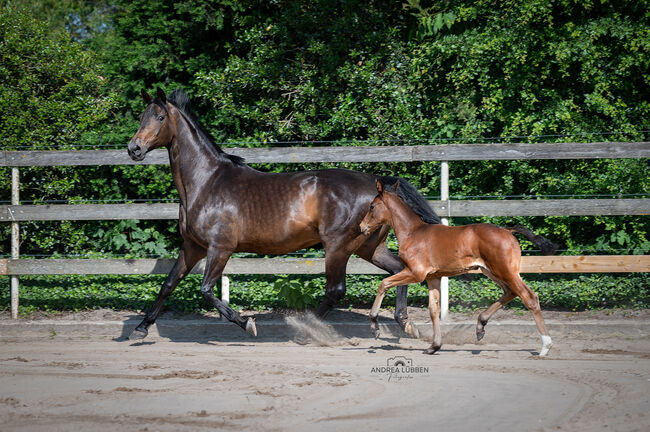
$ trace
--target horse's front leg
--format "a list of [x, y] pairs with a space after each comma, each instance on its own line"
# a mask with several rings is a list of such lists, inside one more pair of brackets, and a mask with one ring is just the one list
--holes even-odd
[[428, 349], [424, 351], [427, 354], [433, 354], [442, 348], [442, 338], [440, 326], [440, 285], [441, 281], [440, 278], [435, 277], [427, 278], [427, 282], [429, 293], [429, 297], [428, 308], [429, 310], [433, 328], [433, 337], [432, 344]]
[[218, 279], [221, 275], [226, 264], [231, 255], [231, 252], [220, 251], [216, 248], [209, 247], [207, 255], [204, 276], [201, 286], [201, 292], [205, 300], [212, 305], [228, 320], [235, 323], [252, 335], [257, 336], [256, 326], [253, 318], [246, 319], [215, 296], [213, 289]]
[[378, 316], [382, 301], [385, 294], [388, 289], [394, 286], [403, 285], [407, 285], [410, 283], [417, 283], [422, 281], [413, 275], [410, 269], [406, 268], [398, 273], [382, 280], [379, 286], [377, 294], [370, 313], [371, 329], [375, 337], [378, 338], [380, 334], [378, 323]]
[[185, 242], [182, 247], [178, 257], [171, 271], [162, 286], [154, 303], [145, 316], [143, 320], [132, 332], [129, 337], [130, 340], [137, 340], [144, 339], [148, 334], [148, 329], [156, 320], [160, 314], [164, 303], [181, 281], [192, 269], [197, 262], [205, 255], [205, 251], [196, 245]]

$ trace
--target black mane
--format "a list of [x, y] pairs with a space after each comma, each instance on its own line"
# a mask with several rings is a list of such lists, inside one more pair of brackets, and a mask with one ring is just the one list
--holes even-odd
[[433, 211], [426, 200], [416, 188], [407, 181], [405, 179], [391, 176], [381, 176], [380, 181], [384, 187], [390, 187], [395, 185], [399, 180], [399, 186], [397, 191], [397, 195], [425, 222], [429, 224], [440, 224], [442, 219]]
[[198, 120], [194, 114], [191, 107], [191, 102], [188, 94], [183, 89], [176, 89], [168, 96], [167, 100], [173, 104], [186, 118], [197, 131], [200, 139], [204, 142], [210, 144], [221, 155], [225, 157], [237, 165], [244, 165], [245, 161], [244, 158], [226, 153], [216, 144], [213, 137], [203, 126]]

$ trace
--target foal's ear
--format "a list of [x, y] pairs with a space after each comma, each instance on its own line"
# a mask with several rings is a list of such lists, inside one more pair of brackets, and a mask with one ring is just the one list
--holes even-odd
[[142, 89], [141, 91], [141, 95], [145, 103], [148, 105], [152, 102], [153, 99], [152, 96], [147, 93], [146, 90]]
[[159, 99], [164, 103], [166, 103], [166, 96], [163, 90], [159, 87], [157, 89], [157, 95], [158, 99]]
[[383, 186], [379, 179], [378, 181], [377, 179], [376, 183], [376, 187], [379, 194], [382, 194], [383, 192]]

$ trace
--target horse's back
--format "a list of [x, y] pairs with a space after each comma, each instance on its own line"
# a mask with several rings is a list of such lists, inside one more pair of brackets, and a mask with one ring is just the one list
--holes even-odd
[[[231, 188], [230, 192], [224, 192], [232, 206], [230, 211], [232, 223], [236, 225], [239, 240], [237, 251], [258, 251], [264, 253], [283, 253], [311, 246], [322, 241], [324, 236], [333, 235], [347, 236], [350, 231], [358, 228], [359, 219], [374, 196], [374, 176], [345, 169], [332, 169], [286, 173], [263, 173], [251, 170], [243, 175], [238, 175], [228, 180], [227, 184], [220, 184], [219, 188]], [[223, 200], [224, 196], [220, 193], [220, 197], [214, 198]]]

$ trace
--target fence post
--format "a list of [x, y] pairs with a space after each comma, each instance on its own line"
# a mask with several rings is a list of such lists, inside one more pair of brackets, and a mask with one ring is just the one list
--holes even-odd
[[[445, 206], [447, 211], [447, 217], [443, 216], [441, 219], [442, 225], [449, 225], [449, 221], [448, 216], [450, 215], [449, 190], [449, 170], [448, 161], [441, 161], [440, 183], [441, 181], [440, 188], [441, 201], [447, 201]], [[446, 320], [448, 316], [449, 306], [448, 281], [448, 277], [442, 277], [440, 285], [440, 314], [441, 320]]]
[[[19, 280], [18, 276], [12, 275], [11, 278], [11, 313], [12, 319], [18, 319], [19, 290]], [[11, 224], [11, 259], [19, 259], [19, 224], [14, 220]], [[12, 167], [12, 186], [11, 203], [13, 207], [19, 205], [19, 168], [16, 167]], [[12, 219], [13, 221], [13, 213], [11, 213]]]
[[225, 275], [222, 275], [221, 280], [221, 301], [227, 305], [229, 304], [229, 289], [230, 285], [229, 276]]

